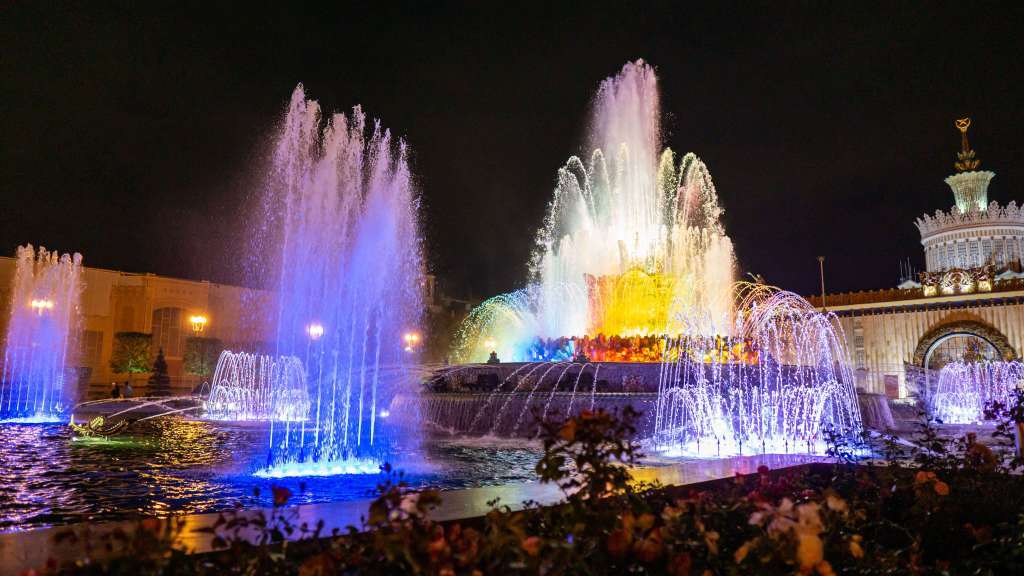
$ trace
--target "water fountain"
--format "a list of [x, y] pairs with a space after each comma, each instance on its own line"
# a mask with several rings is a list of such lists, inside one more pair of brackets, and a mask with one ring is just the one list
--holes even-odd
[[861, 419], [844, 339], [832, 315], [820, 313], [800, 296], [761, 284], [739, 283], [736, 287], [735, 323], [730, 333], [743, 337], [742, 342], [752, 342], [752, 354], [737, 362], [725, 362], [712, 359], [722, 353], [714, 341], [686, 339], [686, 346], [679, 346], [683, 338], [669, 340], [660, 379], [653, 446], [671, 454], [712, 457], [758, 453], [823, 453], [827, 447], [826, 433], [830, 430], [843, 436], [859, 432]]
[[[475, 432], [481, 421], [489, 434], [530, 434], [537, 427], [524, 423], [524, 415], [539, 405], [542, 414], [570, 412], [605, 397], [613, 403], [645, 401], [655, 414], [648, 427], [657, 449], [675, 453], [728, 454], [756, 449], [793, 452], [821, 451], [826, 427], [845, 434], [860, 430], [860, 416], [843, 342], [831, 317], [817, 312], [801, 297], [759, 284], [736, 283], [734, 250], [721, 222], [722, 209], [707, 167], [693, 153], [679, 157], [669, 148], [662, 149], [657, 78], [651, 66], [637, 60], [600, 84], [590, 121], [589, 160], [573, 156], [558, 172], [557, 184], [530, 263], [530, 282], [526, 288], [489, 299], [470, 314], [457, 337], [453, 355], [460, 362], [483, 362], [493, 350], [505, 362], [546, 362], [503, 377], [485, 401], [475, 403], [467, 431]], [[426, 413], [445, 419], [440, 426], [463, 420], [450, 397], [433, 400]], [[660, 372], [641, 371], [614, 379], [610, 363], [661, 363]], [[590, 390], [578, 389], [590, 366]], [[581, 391], [591, 398], [575, 401]], [[603, 368], [604, 381], [595, 376]]]
[[69, 363], [77, 353], [76, 345], [79, 326], [79, 303], [82, 289], [81, 254], [59, 254], [40, 247], [37, 251], [30, 245], [18, 247], [16, 255], [16, 269], [11, 289], [10, 314], [7, 326], [2, 377], [0, 381], [0, 419], [27, 422], [44, 422], [61, 420], [61, 414], [74, 400], [75, 375], [68, 373]]
[[[661, 149], [660, 109], [655, 70], [642, 61], [626, 64], [619, 74], [601, 83], [591, 117], [590, 155], [587, 161], [573, 155], [558, 172], [557, 184], [530, 263], [530, 285], [522, 291], [490, 299], [471, 313], [458, 335], [454, 355], [459, 362], [482, 362], [490, 351], [485, 343], [494, 343], [501, 359], [529, 362], [529, 345], [537, 338], [573, 336], [621, 336], [695, 333], [705, 335], [720, 334], [729, 315], [729, 295], [734, 275], [733, 247], [721, 224], [717, 193], [705, 165], [693, 153], [679, 157], [670, 148]], [[669, 312], [682, 307], [692, 311], [683, 327]]]
[[309, 417], [310, 401], [302, 360], [294, 356], [277, 357], [225, 350], [220, 355], [214, 374], [209, 396], [205, 402], [205, 417], [213, 420], [299, 422]]
[[950, 362], [940, 370], [936, 391], [932, 401], [932, 412], [934, 417], [945, 423], [954, 424], [981, 423], [984, 419], [984, 410], [986, 405], [991, 402], [1009, 403], [1013, 390], [1024, 383], [1024, 364], [1018, 361]]
[[297, 422], [288, 421], [272, 426], [266, 475], [305, 475], [376, 471], [376, 463], [388, 458], [398, 439], [395, 425], [407, 415], [390, 413], [389, 404], [398, 393], [415, 389], [415, 350], [408, 351], [403, 335], [420, 321], [422, 265], [416, 219], [417, 206], [406, 158], [406, 145], [376, 123], [368, 127], [364, 113], [358, 106], [349, 114], [334, 114], [324, 123], [318, 103], [308, 100], [301, 85], [294, 91], [276, 143], [270, 180], [263, 198], [264, 220], [270, 224], [257, 242], [281, 247], [267, 262], [277, 287], [277, 355], [302, 358], [309, 390], [308, 416]]

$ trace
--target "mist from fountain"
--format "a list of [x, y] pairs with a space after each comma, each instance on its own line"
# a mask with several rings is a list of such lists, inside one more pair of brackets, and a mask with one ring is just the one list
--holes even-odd
[[16, 269], [11, 288], [0, 391], [0, 418], [6, 421], [39, 422], [60, 421], [64, 410], [74, 403], [76, 378], [69, 372], [69, 365], [77, 354], [77, 338], [80, 320], [80, 300], [83, 287], [81, 254], [59, 254], [40, 247], [37, 252], [31, 245], [19, 246], [16, 253]]
[[210, 393], [204, 404], [205, 417], [212, 420], [298, 422], [309, 418], [310, 400], [302, 361], [296, 356], [277, 357], [225, 350], [220, 355], [213, 377]]
[[[589, 154], [586, 160], [573, 155], [558, 172], [556, 188], [530, 261], [530, 285], [523, 290], [489, 299], [470, 314], [457, 337], [452, 356], [459, 362], [485, 361], [492, 348], [506, 361], [530, 361], [525, 349], [533, 339], [605, 334], [623, 336], [692, 333], [707, 335], [720, 334], [730, 318], [728, 293], [734, 279], [734, 249], [720, 222], [722, 212], [711, 177], [703, 163], [693, 153], [680, 157], [669, 148], [662, 149], [658, 84], [654, 69], [642, 61], [627, 63], [617, 75], [601, 82], [590, 119]], [[684, 306], [706, 322], [679, 326], [668, 312]]]
[[990, 362], [954, 362], [946, 364], [940, 371], [936, 391], [932, 400], [932, 415], [947, 424], [967, 424], [983, 422], [985, 406], [991, 402], [1010, 403], [1013, 390], [1024, 385], [1024, 364], [1018, 361], [1008, 361]]
[[415, 438], [396, 436], [393, 425], [406, 415], [390, 413], [389, 404], [400, 391], [416, 392], [416, 351], [404, 351], [403, 333], [420, 325], [422, 269], [415, 198], [404, 141], [396, 141], [377, 121], [368, 126], [364, 112], [356, 106], [350, 114], [333, 113], [324, 123], [318, 103], [307, 100], [301, 84], [294, 92], [276, 142], [270, 181], [264, 196], [264, 218], [271, 238], [259, 238], [260, 245], [281, 247], [268, 263], [276, 280], [278, 301], [276, 343], [278, 356], [295, 356], [303, 360], [309, 392], [309, 415], [301, 421], [272, 425], [267, 476], [375, 472], [377, 464], [389, 458], [399, 440], [408, 443]]

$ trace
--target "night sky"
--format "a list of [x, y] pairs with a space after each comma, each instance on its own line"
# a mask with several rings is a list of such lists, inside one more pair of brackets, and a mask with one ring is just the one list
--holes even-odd
[[258, 193], [269, 139], [297, 82], [329, 111], [359, 104], [410, 143], [422, 200], [422, 223], [430, 267], [455, 295], [486, 296], [523, 285], [530, 247], [554, 185], [556, 171], [572, 153], [580, 153], [589, 102], [599, 82], [630, 60], [643, 58], [657, 67], [661, 83], [666, 145], [702, 156], [714, 178], [743, 273], [760, 272], [769, 282], [806, 294], [818, 291], [817, 255], [824, 254], [829, 292], [897, 285], [902, 258], [924, 267], [915, 217], [953, 204], [946, 184], [960, 142], [952, 120], [969, 114], [974, 120], [970, 139], [985, 169], [996, 171], [989, 197], [999, 201], [1024, 200], [1022, 4], [882, 5], [834, 13], [829, 3], [742, 5], [668, 3], [629, 9], [628, 3], [505, 3], [375, 2], [367, 7], [335, 5], [331, 10], [280, 3], [277, 8], [186, 6], [170, 10], [89, 3], [64, 8], [14, 1], [0, 10], [2, 49], [0, 250], [12, 254], [16, 245], [27, 242], [82, 252], [89, 266], [244, 284], [242, 264], [252, 198]]

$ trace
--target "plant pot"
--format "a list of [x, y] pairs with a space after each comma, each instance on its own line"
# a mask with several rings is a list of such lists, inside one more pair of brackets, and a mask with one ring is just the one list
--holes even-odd
[[1016, 453], [1018, 458], [1024, 458], [1024, 422], [1015, 422], [1014, 424], [1016, 440]]

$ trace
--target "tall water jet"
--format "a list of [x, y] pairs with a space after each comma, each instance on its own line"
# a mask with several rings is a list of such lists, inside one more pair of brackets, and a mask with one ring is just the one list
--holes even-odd
[[335, 113], [324, 122], [318, 103], [307, 100], [301, 84], [294, 91], [275, 147], [271, 177], [264, 196], [265, 216], [274, 224], [272, 241], [281, 247], [272, 263], [278, 294], [277, 355], [302, 358], [309, 389], [309, 416], [300, 423], [287, 422], [272, 427], [267, 474], [301, 475], [374, 470], [374, 463], [388, 458], [397, 441], [391, 424], [403, 414], [390, 415], [389, 404], [398, 392], [415, 390], [415, 352], [406, 351], [403, 335], [420, 322], [422, 266], [416, 216], [417, 209], [404, 141], [396, 141], [377, 121], [368, 126], [364, 112], [357, 105], [350, 114]]
[[932, 411], [934, 416], [945, 423], [956, 424], [981, 423], [984, 419], [984, 412], [986, 405], [992, 402], [1010, 403], [1013, 390], [1024, 385], [1024, 364], [1018, 361], [998, 362], [989, 362], [952, 362], [945, 365], [940, 371], [936, 391], [932, 401]]
[[285, 422], [301, 422], [309, 416], [310, 400], [302, 361], [294, 356], [277, 357], [225, 350], [221, 353], [215, 370], [209, 395], [204, 404], [205, 416], [210, 419], [237, 421], [259, 420]]
[[[528, 345], [533, 339], [575, 336], [622, 336], [674, 334], [721, 334], [730, 320], [730, 292], [735, 270], [732, 245], [720, 222], [722, 212], [711, 177], [703, 163], [693, 153], [680, 157], [669, 148], [662, 149], [658, 84], [654, 69], [642, 61], [626, 64], [618, 75], [602, 81], [591, 113], [588, 160], [572, 156], [558, 172], [556, 186], [530, 262], [530, 286], [521, 293], [487, 301], [466, 320], [455, 343], [454, 357], [462, 362], [483, 361], [491, 350], [484, 344], [492, 342], [501, 359], [529, 361]], [[683, 326], [668, 312], [682, 307], [692, 311]], [[515, 300], [514, 310], [507, 305]]]
[[52, 421], [60, 419], [60, 415], [74, 400], [74, 377], [68, 373], [69, 363], [77, 353], [77, 336], [79, 328], [82, 279], [81, 254], [59, 254], [40, 247], [37, 252], [31, 245], [17, 247], [16, 268], [11, 288], [10, 309], [6, 333], [2, 378], [0, 382], [0, 419], [14, 419], [22, 421]]

